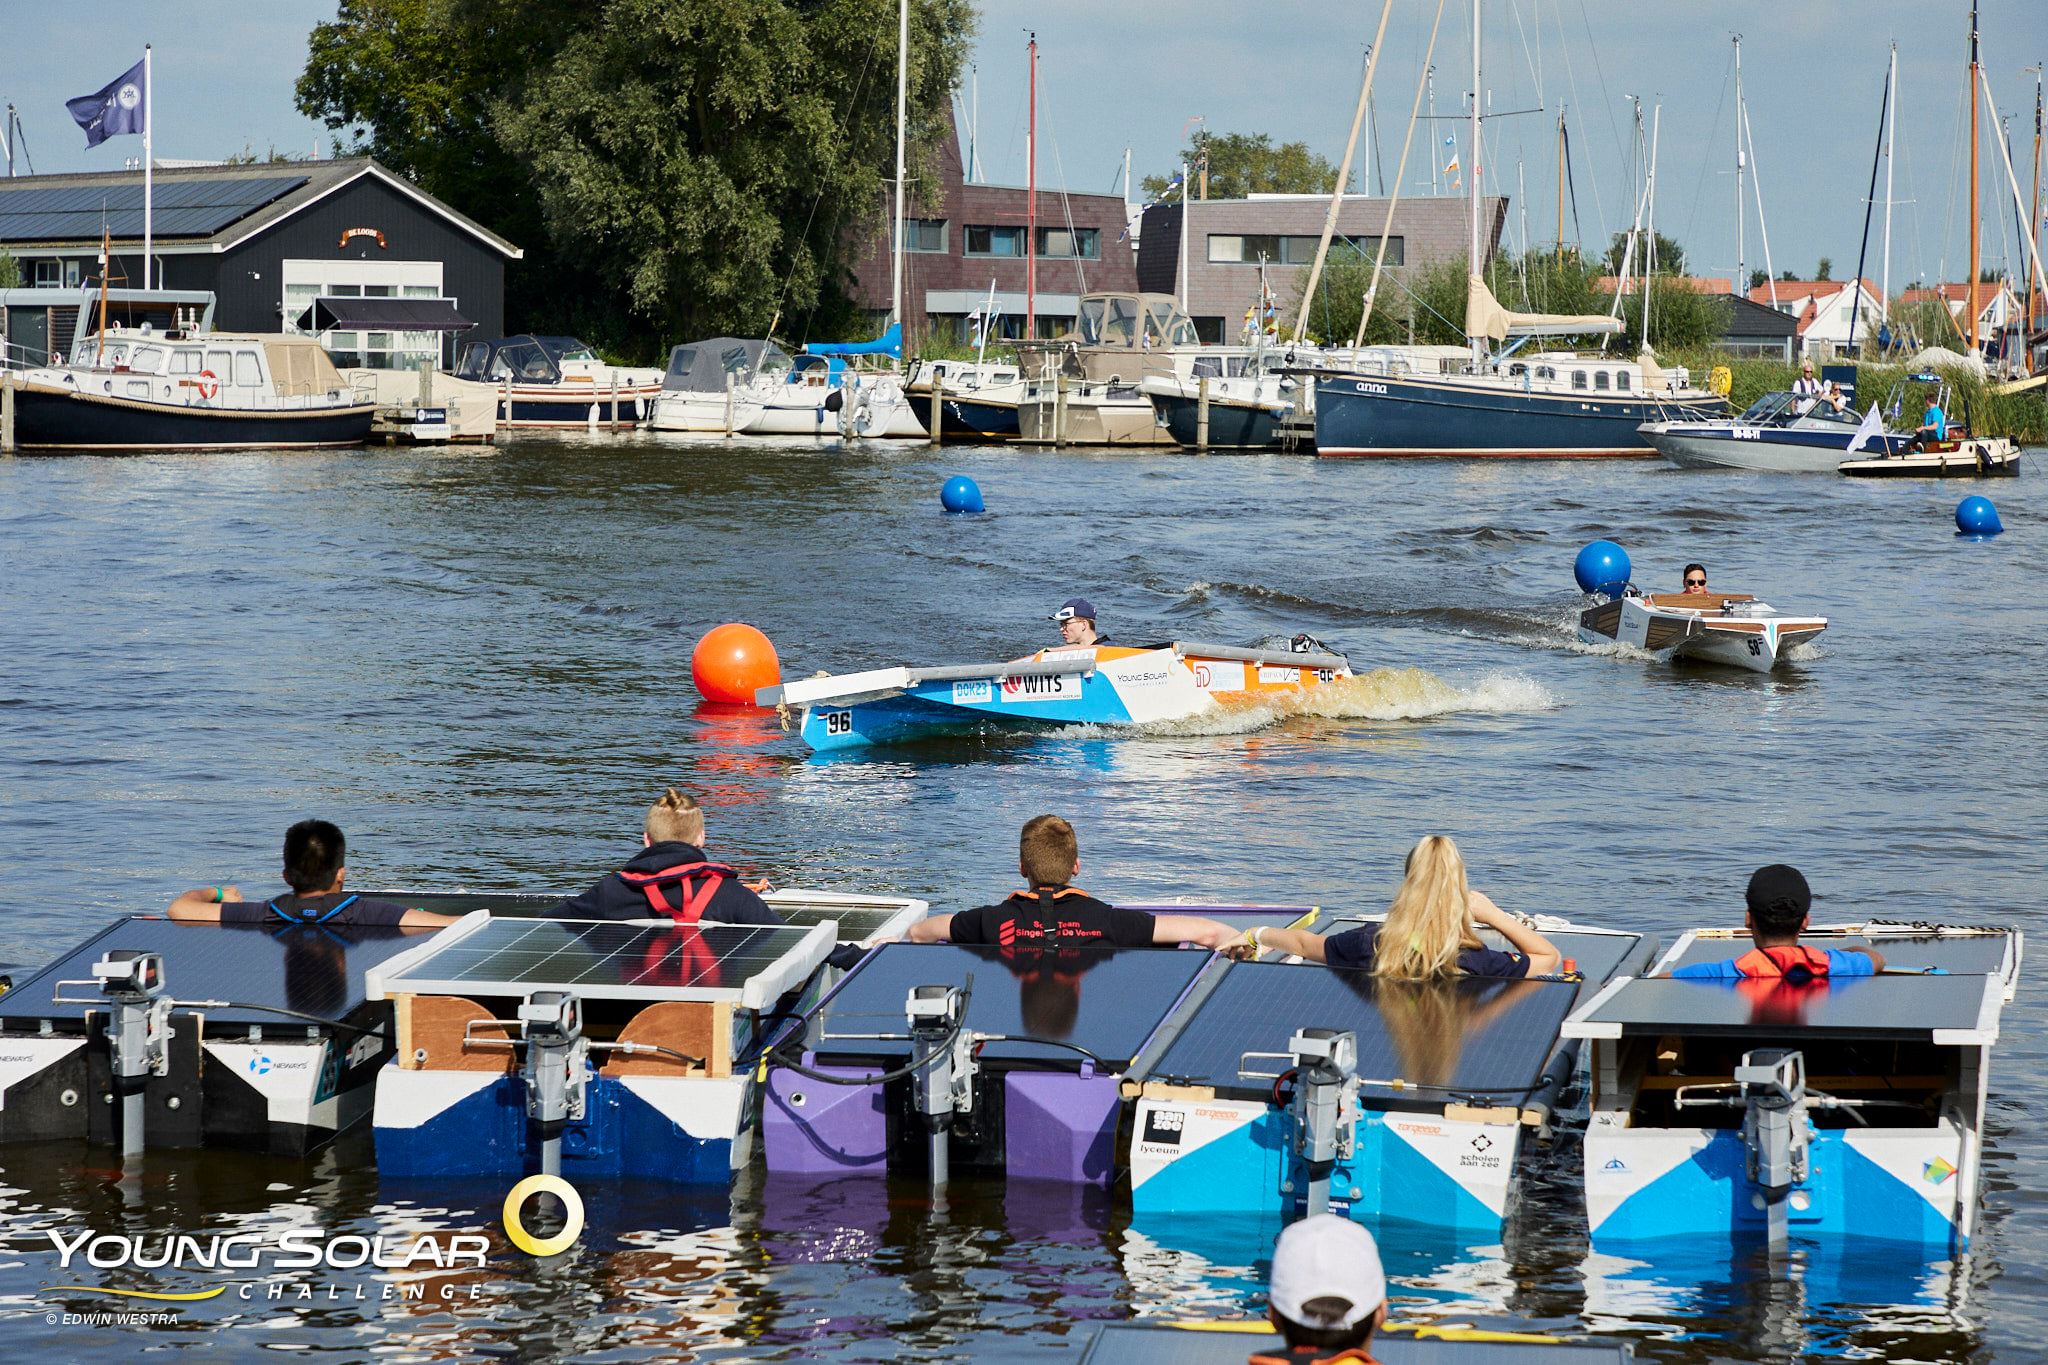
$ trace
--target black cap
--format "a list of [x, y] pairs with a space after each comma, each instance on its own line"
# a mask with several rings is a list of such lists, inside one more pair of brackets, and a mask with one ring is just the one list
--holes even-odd
[[1758, 869], [1751, 875], [1746, 892], [1746, 901], [1751, 912], [1777, 909], [1804, 917], [1810, 909], [1811, 893], [1807, 881], [1796, 868], [1783, 864], [1773, 864]]

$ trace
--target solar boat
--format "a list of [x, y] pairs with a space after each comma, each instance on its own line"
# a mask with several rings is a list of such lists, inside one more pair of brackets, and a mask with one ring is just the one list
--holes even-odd
[[923, 667], [893, 667], [804, 679], [757, 690], [756, 703], [786, 713], [802, 709], [801, 735], [813, 750], [834, 750], [977, 732], [1046, 730], [1079, 725], [1127, 726], [1187, 719], [1226, 705], [1285, 698], [1352, 675], [1348, 661], [1303, 635], [1300, 649], [1252, 649], [1179, 641], [1134, 648], [1108, 645], [1046, 648], [1024, 659], [997, 663]]
[[557, 1174], [644, 1177], [696, 1184], [722, 1184], [748, 1159], [753, 1125], [752, 1060], [808, 989], [835, 972], [826, 964], [843, 942], [856, 948], [901, 935], [928, 907], [920, 900], [784, 890], [765, 897], [787, 922], [779, 927], [533, 918], [561, 898], [517, 893], [462, 893], [404, 898], [430, 910], [471, 912], [427, 943], [380, 966], [367, 981], [371, 998], [391, 1001], [398, 1054], [377, 1079], [374, 1129], [380, 1172], [391, 1177]]
[[[1208, 952], [1163, 947], [1018, 949], [989, 946], [896, 943], [881, 946], [845, 977], [769, 1059], [762, 1118], [764, 1152], [769, 1173], [812, 1182], [855, 1176], [914, 1175], [942, 1184], [956, 1171], [1106, 1188], [1121, 1165], [1116, 1139], [1123, 1108], [1119, 1079], [1200, 978], [1226, 964]], [[1239, 927], [1308, 925], [1318, 913], [1314, 908], [1174, 903], [1129, 908], [1206, 916]]]
[[[1510, 979], [1463, 976], [1435, 982], [1393, 981], [1279, 957], [1231, 964], [1200, 981], [1132, 1065], [1123, 1093], [1135, 1103], [1128, 1137], [1134, 1227], [1168, 1235], [1189, 1216], [1270, 1215], [1284, 1222], [1303, 1214], [1334, 1210], [1373, 1223], [1403, 1223], [1495, 1239], [1507, 1214], [1522, 1136], [1549, 1123], [1560, 1092], [1574, 1073], [1577, 1047], [1560, 1041], [1559, 1028], [1577, 1000], [1617, 973], [1638, 971], [1655, 946], [1640, 936], [1541, 917], [1535, 922], [1577, 969], [1576, 977]], [[1366, 921], [1343, 917], [1320, 929], [1335, 933]], [[1490, 931], [1481, 931], [1491, 947], [1508, 946]]]
[[[1876, 946], [1888, 963], [1881, 975], [1796, 982], [1776, 979], [1619, 978], [1571, 1014], [1563, 1035], [1590, 1043], [1591, 1113], [1584, 1143], [1588, 1219], [1595, 1251], [1635, 1254], [1663, 1239], [1684, 1239], [1693, 1247], [1743, 1241], [1902, 1244], [1938, 1257], [1967, 1246], [1976, 1224], [1990, 1055], [2002, 1007], [2014, 997], [2023, 937], [2012, 929], [1873, 923], [1809, 930], [1800, 941], [1814, 947]], [[1654, 970], [1735, 957], [1750, 945], [1742, 930], [1696, 930], [1682, 936]]]
[[0, 1142], [65, 1140], [120, 1144], [124, 1151], [221, 1146], [304, 1156], [369, 1117], [373, 1080], [394, 1049], [387, 1009], [366, 990], [366, 977], [387, 960], [422, 942], [428, 935], [389, 928], [179, 922], [156, 916], [131, 916], [117, 921], [18, 981], [0, 999]]
[[1783, 661], [1792, 647], [1815, 639], [1829, 624], [1824, 617], [1784, 613], [1748, 594], [1715, 592], [1708, 594], [1641, 594], [1630, 592], [1579, 611], [1577, 639], [1588, 644], [1623, 643], [1669, 658], [1686, 657], [1768, 673]]

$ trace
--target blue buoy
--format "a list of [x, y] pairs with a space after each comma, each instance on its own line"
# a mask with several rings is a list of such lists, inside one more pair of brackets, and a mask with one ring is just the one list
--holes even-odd
[[1627, 553], [1619, 544], [1603, 539], [1588, 544], [1579, 552], [1574, 565], [1575, 578], [1582, 591], [1616, 597], [1621, 596], [1630, 581], [1631, 565]]
[[1972, 495], [1962, 500], [1956, 508], [1955, 519], [1959, 535], [1982, 537], [2000, 534], [2003, 529], [1997, 510], [1991, 500], [1981, 495]]
[[942, 507], [949, 513], [980, 513], [986, 510], [981, 491], [974, 480], [964, 475], [955, 475], [947, 480], [941, 490]]

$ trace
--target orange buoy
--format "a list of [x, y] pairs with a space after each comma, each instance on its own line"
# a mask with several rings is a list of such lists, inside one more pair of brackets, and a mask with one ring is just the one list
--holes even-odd
[[754, 705], [756, 689], [775, 686], [781, 682], [779, 660], [773, 644], [755, 627], [741, 623], [728, 623], [713, 628], [700, 639], [693, 651], [691, 663], [694, 686], [707, 701]]

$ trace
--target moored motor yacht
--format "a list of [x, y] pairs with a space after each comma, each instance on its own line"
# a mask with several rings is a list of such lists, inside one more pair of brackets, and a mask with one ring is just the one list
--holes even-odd
[[646, 415], [663, 382], [663, 370], [612, 366], [600, 360], [590, 346], [573, 337], [524, 334], [467, 344], [457, 365], [456, 378], [493, 384], [501, 389], [499, 423], [513, 427], [581, 427], [591, 425], [636, 426]]
[[1835, 473], [1845, 455], [1861, 450], [1874, 457], [1894, 454], [1904, 449], [1911, 438], [1886, 431], [1874, 407], [1870, 416], [1860, 417], [1852, 406], [1834, 404], [1825, 398], [1782, 391], [1765, 394], [1737, 418], [1655, 421], [1643, 423], [1638, 431], [1663, 457], [1684, 468], [1724, 468], [1768, 472]]
[[654, 399], [646, 425], [656, 431], [733, 433], [747, 430], [760, 418], [769, 390], [789, 371], [790, 357], [771, 341], [723, 337], [672, 347], [659, 395]]

